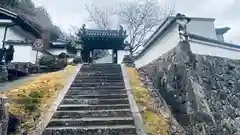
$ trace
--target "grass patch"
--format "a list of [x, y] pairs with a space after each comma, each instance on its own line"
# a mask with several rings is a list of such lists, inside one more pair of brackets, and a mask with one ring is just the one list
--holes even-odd
[[25, 130], [27, 129], [30, 133], [33, 130], [38, 123], [39, 122], [39, 118], [47, 111], [55, 100], [58, 95], [60, 91], [65, 85], [67, 82], [69, 75], [73, 74], [76, 68], [75, 66], [67, 66], [64, 70], [56, 72], [48, 73], [44, 74], [17, 87], [13, 88], [8, 91], [4, 93], [1, 93], [5, 96], [8, 97], [9, 105], [8, 109], [10, 113], [14, 115], [14, 116], [18, 116], [22, 119], [20, 127], [19, 134]]
[[128, 75], [130, 79], [130, 85], [131, 85], [135, 101], [136, 101], [141, 113], [145, 128], [145, 129], [149, 135], [169, 135], [170, 126], [168, 120], [156, 109], [154, 101], [150, 94], [148, 90], [144, 85], [140, 79], [139, 75], [136, 69], [131, 67], [126, 67]]

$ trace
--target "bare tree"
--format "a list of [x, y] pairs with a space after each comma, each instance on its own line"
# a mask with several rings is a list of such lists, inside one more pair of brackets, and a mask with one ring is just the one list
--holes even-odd
[[[124, 3], [117, 3], [115, 7], [116, 8], [110, 7], [102, 7], [94, 5], [93, 6], [92, 4], [90, 8], [87, 4], [86, 7], [87, 12], [88, 10], [89, 16], [89, 21], [95, 23], [99, 29], [109, 29], [110, 27], [113, 23], [117, 24], [122, 23], [125, 29], [127, 30], [128, 34], [128, 40], [131, 46], [131, 53], [134, 54], [139, 51], [140, 48], [144, 45], [146, 41], [153, 32], [167, 16], [171, 15], [175, 12], [174, 11], [175, 0], [172, 1], [170, 5], [168, 5], [162, 6], [159, 2], [159, 0], [133, 0], [129, 1], [125, 1]], [[118, 22], [115, 21], [118, 20]]]
[[88, 11], [89, 15], [89, 20], [90, 22], [94, 22], [97, 27], [101, 29], [109, 29], [111, 21], [110, 22], [110, 17], [112, 17], [113, 13], [110, 7], [100, 7], [100, 6], [98, 7], [94, 5], [91, 5], [91, 7], [87, 5], [86, 6], [86, 10]]

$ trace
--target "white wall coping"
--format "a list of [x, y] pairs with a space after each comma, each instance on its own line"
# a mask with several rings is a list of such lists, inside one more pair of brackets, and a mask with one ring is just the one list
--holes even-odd
[[36, 127], [36, 130], [30, 135], [41, 135], [47, 126], [51, 119], [57, 109], [57, 108], [63, 99], [70, 87], [71, 87], [72, 83], [79, 72], [80, 70], [82, 65], [78, 64], [80, 65], [77, 65], [75, 73], [71, 76], [69, 77], [68, 82], [60, 92], [57, 97], [53, 104], [51, 106], [45, 114], [40, 118], [41, 120]]
[[0, 19], [0, 24], [11, 24], [13, 21], [10, 19]]
[[234, 51], [239, 51], [240, 53], [240, 46], [239, 48], [235, 48], [223, 45], [219, 43], [220, 44], [216, 43], [213, 43], [206, 41], [194, 39], [189, 39], [190, 42], [193, 42], [202, 44], [210, 46], [212, 46], [220, 48], [229, 50]]

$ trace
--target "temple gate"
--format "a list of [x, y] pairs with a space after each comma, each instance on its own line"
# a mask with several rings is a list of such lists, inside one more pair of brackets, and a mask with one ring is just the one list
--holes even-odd
[[126, 31], [124, 31], [122, 26], [121, 25], [119, 30], [100, 30], [86, 29], [84, 24], [79, 33], [79, 35], [81, 42], [83, 50], [82, 51], [82, 56], [83, 62], [88, 63], [92, 63], [93, 59], [92, 60], [93, 52], [96, 49], [108, 50], [112, 50], [113, 54], [112, 52], [113, 63], [117, 63], [118, 57], [118, 53], [117, 55], [118, 50], [124, 50], [125, 46], [124, 41], [127, 36]]

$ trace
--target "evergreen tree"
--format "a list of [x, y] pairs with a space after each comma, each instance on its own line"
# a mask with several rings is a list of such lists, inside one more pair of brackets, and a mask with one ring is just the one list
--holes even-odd
[[77, 54], [77, 48], [76, 50], [77, 45], [74, 40], [71, 40], [70, 42], [66, 47], [68, 53], [73, 54]]

